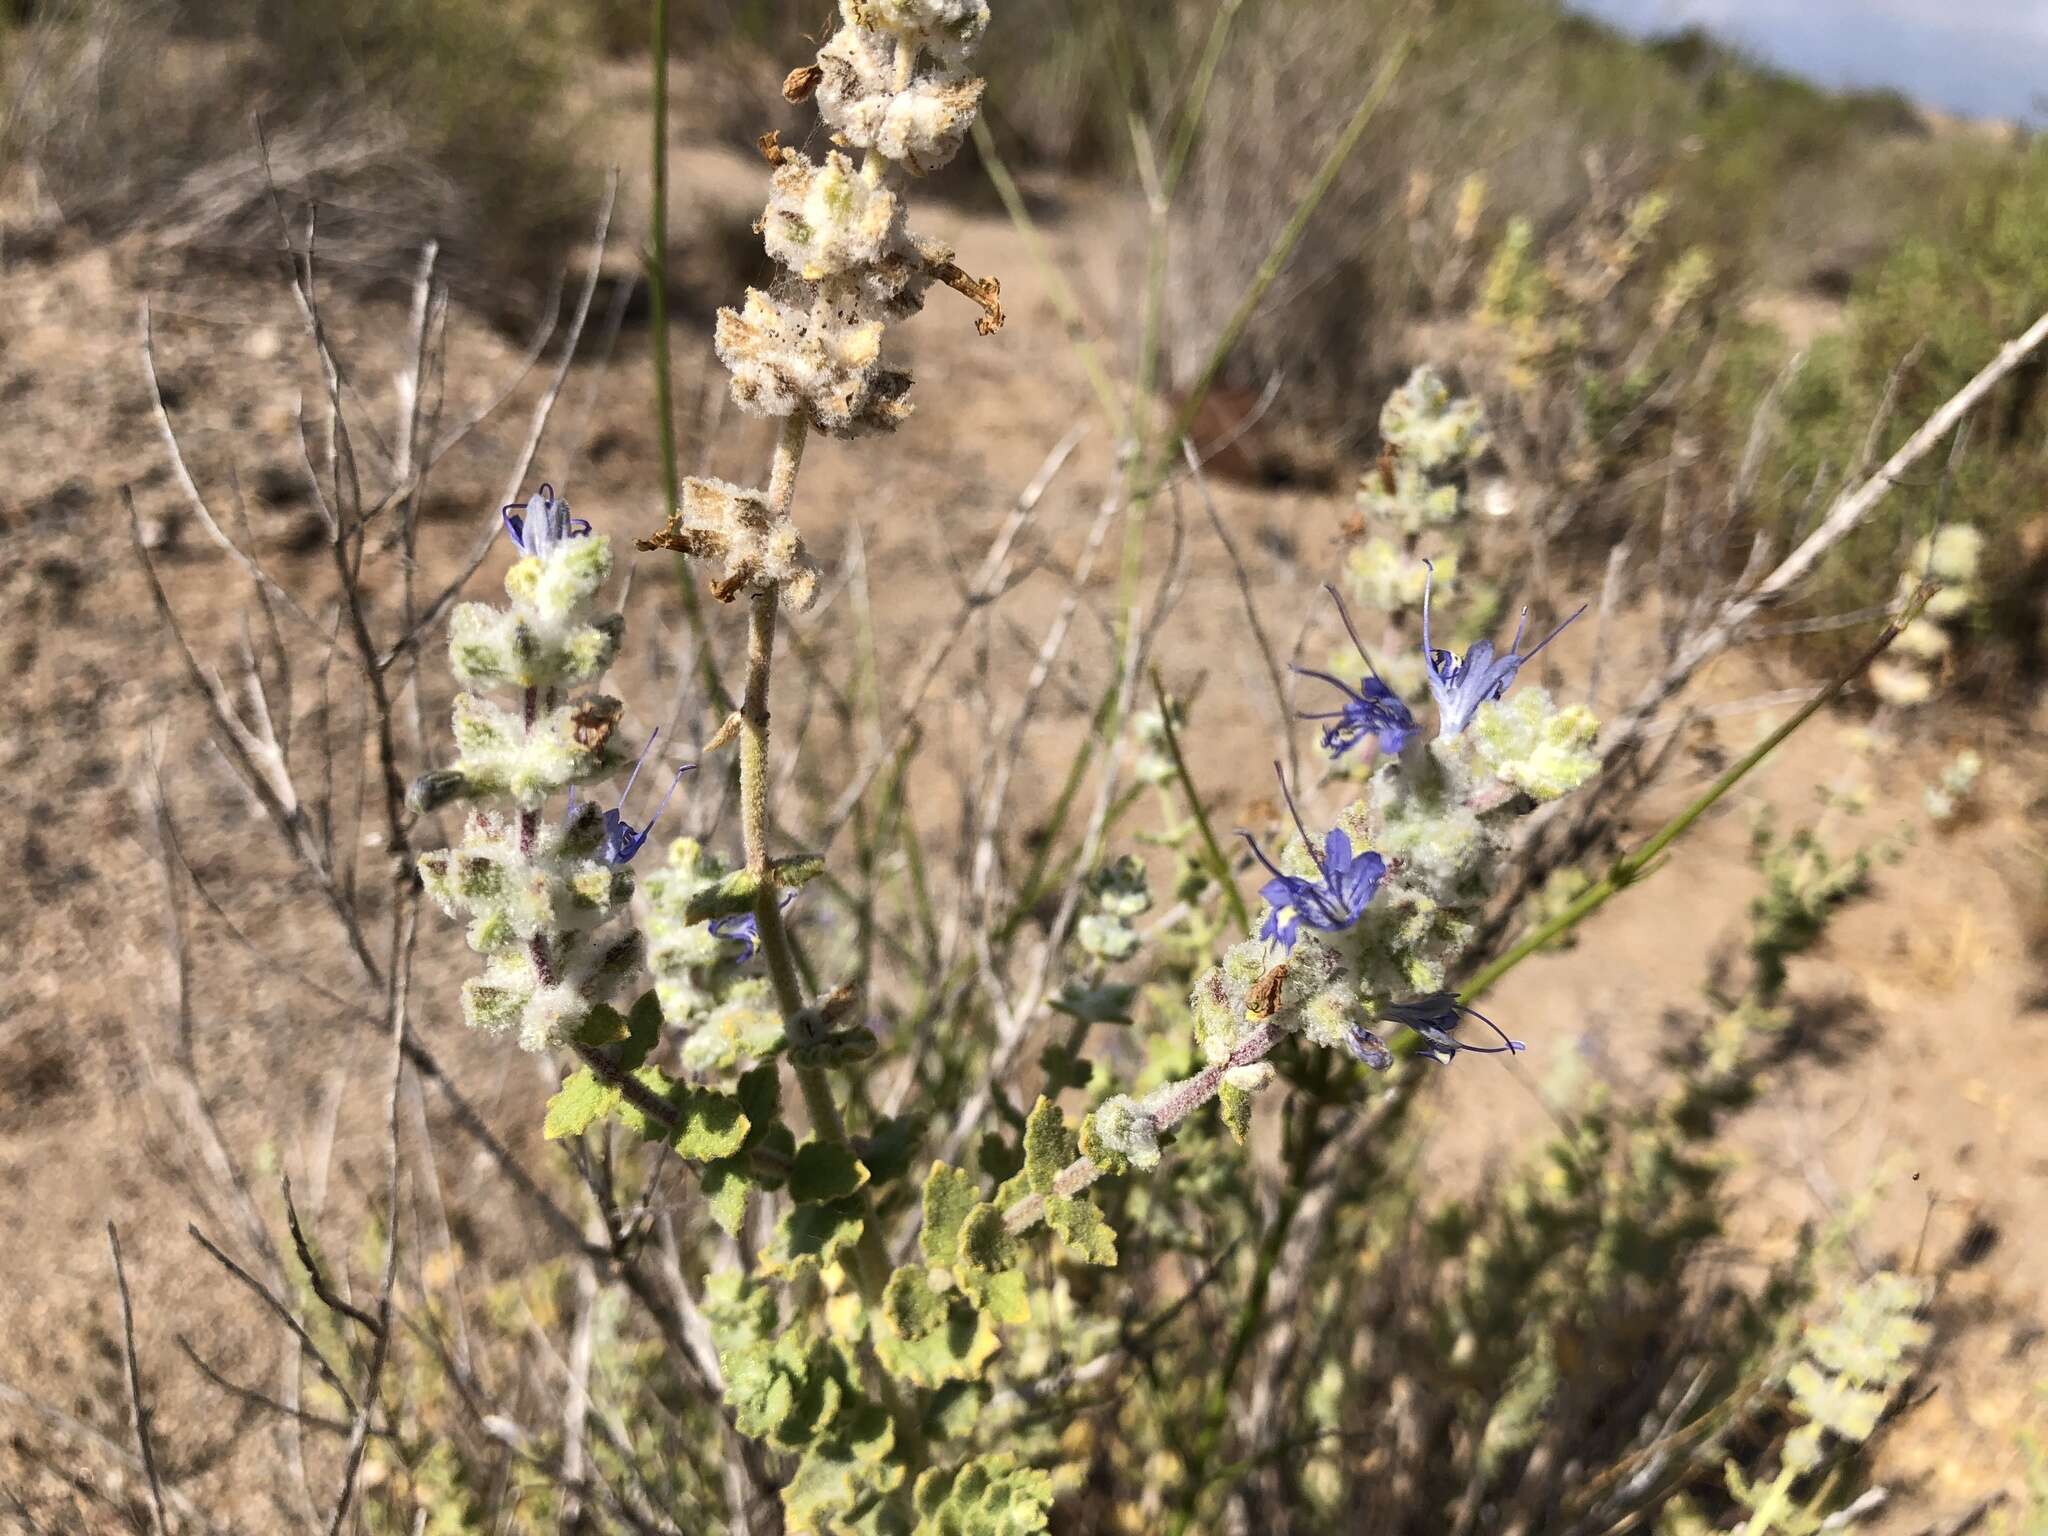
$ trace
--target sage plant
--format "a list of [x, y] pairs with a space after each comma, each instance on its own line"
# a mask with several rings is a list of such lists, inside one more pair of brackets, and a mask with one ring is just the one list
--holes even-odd
[[[854, 1136], [843, 1107], [865, 1096], [837, 1083], [877, 1050], [854, 987], [806, 988], [785, 915], [822, 861], [770, 850], [767, 798], [771, 672], [779, 613], [812, 605], [819, 574], [793, 513], [806, 438], [887, 434], [911, 411], [910, 377], [884, 360], [886, 327], [916, 310], [935, 280], [974, 299], [984, 335], [1001, 324], [999, 292], [907, 227], [906, 187], [955, 153], [980, 101], [968, 61], [989, 20], [981, 0], [842, 0], [841, 27], [785, 94], [816, 100], [833, 143], [820, 161], [766, 140], [774, 169], [760, 233], [782, 276], [717, 317], [716, 343], [739, 408], [777, 422], [775, 454], [764, 487], [694, 477], [643, 548], [710, 562], [712, 596], [749, 610], [743, 699], [706, 750], [738, 741], [743, 863], [732, 867], [696, 838], [674, 839], [641, 891], [645, 937], [614, 924], [635, 890], [632, 861], [652, 835], [627, 804], [647, 755], [609, 812], [577, 792], [622, 770], [621, 703], [591, 692], [622, 640], [620, 619], [597, 613], [611, 545], [545, 489], [505, 523], [522, 556], [506, 581], [510, 607], [466, 606], [453, 615], [450, 657], [465, 687], [518, 689], [516, 709], [465, 692], [455, 709], [460, 760], [415, 785], [415, 805], [474, 804], [461, 846], [420, 860], [428, 891], [469, 928], [486, 968], [463, 992], [470, 1022], [581, 1058], [547, 1108], [547, 1135], [576, 1138], [609, 1119], [681, 1156], [738, 1258], [705, 1279], [702, 1305], [728, 1425], [789, 1464], [780, 1499], [791, 1531], [1040, 1531], [1069, 1472], [1035, 1465], [1039, 1441], [1010, 1433], [993, 1388], [1009, 1371], [1038, 1372], [1075, 1341], [1114, 1344], [1093, 1322], [1059, 1323], [1065, 1282], [1032, 1252], [1045, 1232], [1055, 1259], [1081, 1268], [1115, 1266], [1119, 1236], [1089, 1188], [1105, 1176], [1165, 1172], [1177, 1127], [1214, 1102], [1240, 1142], [1281, 1049], [1327, 1050], [1384, 1073], [1405, 1053], [1448, 1064], [1463, 1052], [1525, 1049], [1458, 1000], [1454, 980], [1524, 812], [1575, 789], [1596, 771], [1593, 717], [1517, 680], [1531, 650], [1479, 640], [1461, 655], [1432, 644], [1433, 570], [1414, 562], [1424, 615], [1410, 666], [1435, 698], [1427, 723], [1378, 678], [1352, 631], [1363, 674], [1318, 673], [1342, 695], [1322, 740], [1334, 760], [1371, 738], [1377, 753], [1362, 793], [1314, 829], [1282, 780], [1296, 835], [1274, 849], [1246, 834], [1264, 905], [1254, 914], [1229, 890], [1239, 926], [1200, 916], [1183, 928], [1208, 947], [1184, 1004], [1166, 1006], [1154, 1062], [1199, 1062], [1122, 1086], [1077, 1059], [1091, 1025], [1129, 1022], [1134, 989], [1109, 975], [1139, 952], [1152, 896], [1140, 861], [1116, 857], [1085, 880], [1089, 901], [1062, 936], [1072, 967], [1048, 1005], [1074, 1020], [1067, 1047], [1047, 1052], [1047, 1094], [978, 1141], [965, 1165], [921, 1160], [925, 1118], [864, 1111]], [[1423, 379], [1413, 387], [1409, 499], [1441, 512], [1445, 498], [1417, 478], [1475, 451], [1479, 425]], [[1183, 863], [1182, 901], [1202, 908], [1236, 878], [1202, 818], [1208, 863]], [[1185, 778], [1172, 707], [1162, 697], [1152, 781]], [[645, 959], [656, 984], [623, 1013], [609, 1001]], [[806, 1109], [796, 1125], [783, 1112], [785, 1066]], [[1075, 1121], [1057, 1099], [1081, 1088], [1091, 1104]]]

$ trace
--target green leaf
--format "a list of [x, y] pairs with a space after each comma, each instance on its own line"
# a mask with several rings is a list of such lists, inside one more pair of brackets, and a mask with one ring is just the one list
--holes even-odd
[[1025, 1154], [1024, 1175], [1033, 1192], [1050, 1196], [1057, 1176], [1078, 1155], [1078, 1142], [1058, 1109], [1048, 1098], [1040, 1096], [1027, 1121], [1024, 1140]]
[[1005, 1227], [1001, 1209], [990, 1203], [978, 1203], [960, 1225], [955, 1261], [963, 1270], [987, 1273], [1015, 1268], [1021, 1259], [1022, 1248], [1018, 1241]]
[[1083, 1195], [1075, 1198], [1048, 1196], [1045, 1201], [1046, 1220], [1075, 1255], [1089, 1263], [1112, 1268], [1117, 1264], [1116, 1236], [1091, 1198]]
[[620, 1099], [620, 1091], [602, 1084], [590, 1069], [584, 1068], [570, 1075], [564, 1082], [561, 1090], [548, 1101], [544, 1129], [544, 1137], [549, 1140], [580, 1136], [595, 1122], [613, 1111]]
[[947, 1267], [956, 1261], [961, 1226], [980, 1198], [972, 1177], [942, 1162], [935, 1162], [928, 1175], [923, 1192], [923, 1225], [919, 1241], [930, 1264]]
[[[680, 1116], [680, 1102], [688, 1090], [658, 1067], [644, 1066], [632, 1073], [632, 1077], [668, 1108], [672, 1116]], [[651, 1118], [622, 1095], [615, 1112], [623, 1125], [645, 1140], [663, 1140], [668, 1134], [667, 1129]]]
[[671, 1142], [681, 1155], [693, 1161], [708, 1162], [730, 1157], [739, 1152], [747, 1137], [751, 1122], [737, 1097], [709, 1089], [688, 1089], [678, 1103], [678, 1125]]
[[819, 1203], [843, 1199], [859, 1190], [868, 1182], [869, 1172], [845, 1143], [812, 1140], [799, 1145], [789, 1179], [790, 1199], [800, 1203]]
[[627, 1044], [618, 1056], [620, 1064], [629, 1069], [640, 1067], [659, 1042], [663, 1023], [663, 1016], [657, 994], [651, 988], [636, 999], [627, 1018]]
[[898, 1339], [913, 1340], [923, 1338], [942, 1325], [948, 1313], [948, 1302], [932, 1288], [928, 1271], [920, 1266], [903, 1266], [894, 1271], [884, 1291], [882, 1302], [884, 1322]]
[[763, 1273], [796, 1275], [808, 1267], [833, 1263], [858, 1242], [863, 1226], [860, 1203], [852, 1199], [823, 1204], [796, 1205], [783, 1217], [760, 1263]]
[[1027, 1279], [1022, 1269], [1010, 1269], [992, 1273], [962, 1276], [962, 1290], [996, 1322], [1013, 1326], [1025, 1324], [1030, 1320]]
[[931, 1388], [949, 1381], [977, 1379], [1000, 1348], [1000, 1342], [987, 1318], [963, 1298], [955, 1296], [946, 1302], [939, 1324], [917, 1338], [904, 1339], [887, 1329], [876, 1331], [875, 1354], [888, 1372], [917, 1386]]
[[593, 1007], [571, 1036], [575, 1043], [593, 1048], [611, 1045], [626, 1040], [629, 1032], [627, 1018], [610, 1005], [600, 1003]]
[[1220, 1086], [1219, 1105], [1224, 1123], [1236, 1144], [1243, 1147], [1250, 1130], [1252, 1118], [1253, 1094], [1226, 1081]]
[[922, 1138], [927, 1122], [926, 1117], [913, 1113], [887, 1118], [877, 1124], [870, 1135], [854, 1137], [853, 1145], [861, 1161], [869, 1169], [871, 1186], [881, 1186], [906, 1175]]
[[920, 1519], [912, 1536], [1036, 1536], [1047, 1529], [1054, 1496], [1050, 1474], [1019, 1464], [1011, 1454], [998, 1454], [972, 1460], [956, 1470], [930, 1469], [917, 1479], [912, 1504]]
[[737, 1235], [744, 1221], [749, 1195], [759, 1186], [738, 1158], [728, 1158], [709, 1163], [702, 1169], [701, 1180], [703, 1192], [714, 1219], [728, 1235]]
[[[685, 926], [754, 911], [757, 906], [762, 882], [750, 871], [742, 869], [731, 873], [691, 894], [685, 904], [681, 921]], [[823, 857], [816, 855], [794, 855], [770, 861], [769, 884], [780, 889], [796, 889], [822, 874], [825, 868]]]
[[1135, 985], [1107, 984], [1090, 987], [1069, 983], [1049, 1004], [1054, 1010], [1080, 1021], [1091, 1024], [1127, 1024], [1131, 1022], [1129, 1009], [1139, 990]]

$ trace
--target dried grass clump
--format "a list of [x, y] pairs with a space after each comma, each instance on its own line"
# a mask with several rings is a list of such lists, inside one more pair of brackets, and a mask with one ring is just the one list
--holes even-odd
[[272, 0], [53, 0], [0, 38], [0, 196], [14, 226], [47, 237], [71, 228], [101, 239], [142, 232], [157, 248], [192, 257], [246, 259], [278, 248], [276, 193], [296, 224], [314, 203], [330, 270], [342, 278], [408, 277], [421, 241], [438, 239], [452, 284], [477, 289], [525, 285], [551, 270], [584, 219], [596, 182], [581, 171], [571, 115], [561, 101], [580, 30], [544, 5], [462, 0]]

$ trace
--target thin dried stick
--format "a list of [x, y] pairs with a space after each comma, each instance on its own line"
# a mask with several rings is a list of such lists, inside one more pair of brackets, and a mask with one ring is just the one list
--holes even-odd
[[132, 1428], [150, 1491], [155, 1536], [167, 1536], [164, 1493], [156, 1463], [142, 1391], [135, 1341], [132, 1304], [115, 1223], [110, 1220], [105, 1227], [116, 1281], [122, 1319], [126, 1378]]

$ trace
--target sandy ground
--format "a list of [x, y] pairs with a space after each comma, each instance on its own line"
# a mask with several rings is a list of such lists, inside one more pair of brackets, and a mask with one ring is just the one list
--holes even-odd
[[[197, 1491], [233, 1477], [236, 1418], [177, 1355], [179, 1334], [258, 1375], [269, 1358], [248, 1304], [195, 1254], [188, 1220], [233, 1241], [152, 1087], [177, 1034], [153, 831], [141, 794], [158, 759], [189, 862], [264, 958], [195, 912], [193, 1042], [228, 1138], [258, 1171], [294, 1171], [314, 1208], [377, 1185], [380, 1050], [362, 1012], [325, 999], [312, 983], [352, 996], [328, 921], [212, 748], [129, 548], [119, 492], [130, 485], [196, 650], [228, 668], [250, 613], [247, 590], [180, 506], [141, 377], [138, 305], [154, 301], [160, 365], [197, 477], [222, 506], [246, 490], [255, 543], [286, 580], [318, 581], [323, 558], [300, 493], [295, 402], [319, 397], [284, 289], [275, 278], [182, 271], [128, 248], [67, 250], [0, 273], [0, 640], [15, 693], [0, 725], [0, 842], [17, 899], [0, 905], [0, 1318], [0, 1376], [121, 1438], [120, 1360], [104, 1223], [118, 1220], [137, 1299], [139, 1338], [172, 1468]], [[1790, 826], [1819, 813], [1816, 790], [1849, 781], [1868, 787], [1869, 809], [1838, 827], [1843, 842], [1917, 828], [1916, 839], [1794, 974], [1832, 1049], [1795, 1065], [1731, 1136], [1748, 1235], [1762, 1254], [1783, 1252], [1800, 1223], [1875, 1193], [1862, 1245], [1873, 1261], [1955, 1260], [1940, 1309], [1947, 1337], [1904, 1433], [1891, 1435], [1878, 1474], [1897, 1496], [1878, 1529], [1940, 1528], [2016, 1476], [2015, 1427], [2036, 1411], [2048, 1235], [2034, 1218], [2048, 1193], [2048, 1022], [2029, 936], [2041, 889], [2039, 831], [2026, 818], [2041, 770], [2005, 721], [1946, 719], [1887, 756], [1857, 752], [1860, 718], [1823, 718], [1567, 952], [1531, 962], [1497, 993], [1490, 1011], [1540, 1047], [1518, 1071], [1464, 1065], [1433, 1108], [1455, 1161], [1477, 1167], [1543, 1130], [1535, 1085], [1559, 1064], [1635, 1083], [1733, 944], [1757, 882], [1746, 860], [1750, 815], [1770, 803]], [[976, 339], [965, 306], [943, 293], [903, 333], [922, 382], [919, 413], [893, 445], [820, 443], [806, 463], [801, 516], [831, 560], [863, 539], [885, 685], [956, 612], [958, 581], [1052, 444], [1089, 414], [1089, 392], [1029, 258], [1000, 218], [936, 207], [927, 220], [973, 271], [1001, 274], [1011, 322], [1000, 338]], [[1187, 505], [1188, 581], [1160, 652], [1170, 686], [1203, 685], [1193, 766], [1230, 818], [1268, 799], [1272, 728], [1259, 705], [1230, 570], [1202, 514]], [[628, 329], [613, 354], [573, 373], [537, 467], [603, 528], [626, 537], [651, 525], [658, 484], [644, 335]], [[1218, 486], [1219, 506], [1285, 636], [1336, 562], [1343, 498]], [[535, 1125], [548, 1085], [537, 1065], [468, 1037], [446, 1005], [463, 964], [459, 934], [432, 916], [421, 939], [424, 1034], [508, 1135]], [[422, 531], [421, 569], [448, 573], [492, 509], [538, 388], [532, 380], [437, 472]], [[1086, 722], [1116, 563], [1099, 565], [1075, 673], [1056, 676], [1016, 803], [1043, 806]], [[955, 825], [945, 765], [973, 759], [986, 716], [964, 663], [943, 677], [926, 722], [931, 773], [914, 802], [935, 839]], [[1108, 479], [1106, 433], [1097, 425], [1048, 493], [1019, 562], [1071, 563]], [[674, 696], [682, 628], [666, 564], [640, 570], [632, 609], [635, 659], [614, 678], [627, 699]], [[1116, 203], [1077, 191], [1042, 208], [1055, 247], [1105, 314], [1114, 308]], [[335, 296], [331, 318], [374, 417], [403, 358], [403, 299]], [[684, 156], [678, 198], [692, 231], [745, 215], [759, 168], [737, 153]], [[1975, 816], [1948, 833], [1927, 826], [1920, 788], [1961, 744], [1979, 744], [1992, 764]], [[450, 401], [487, 399], [521, 349], [457, 311], [451, 348]], [[1061, 591], [1049, 569], [1023, 581], [989, 631], [998, 672], [1034, 644]], [[686, 450], [714, 473], [751, 479], [766, 460], [763, 428], [728, 416]], [[11, 1485], [48, 1428], [1, 1399], [0, 1485]], [[1719, 667], [1701, 696], [1737, 700], [1792, 683], [1752, 656]], [[1582, 625], [1548, 654], [1553, 680], [1584, 677], [1593, 637]], [[1669, 809], [1709, 776], [1707, 754], [1686, 754], [1650, 809]], [[696, 399], [709, 341], [687, 326], [675, 335], [686, 401]], [[352, 838], [366, 891], [383, 879], [373, 815]], [[1723, 718], [1713, 740], [1739, 751], [1774, 715]], [[440, 1169], [452, 1205], [488, 1175], [460, 1163]], [[783, 813], [801, 830], [804, 786], [791, 784]], [[1165, 516], [1150, 541], [1155, 568], [1169, 542]], [[737, 614], [715, 615], [730, 647]]]

